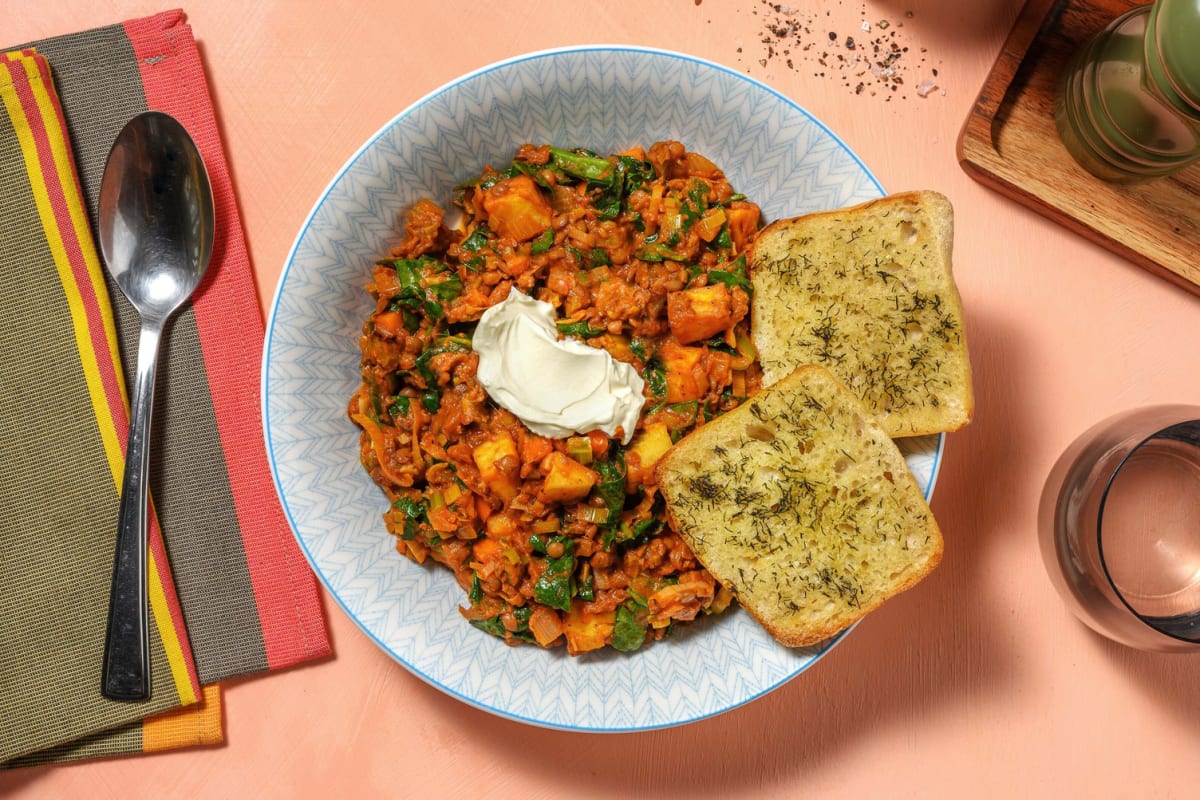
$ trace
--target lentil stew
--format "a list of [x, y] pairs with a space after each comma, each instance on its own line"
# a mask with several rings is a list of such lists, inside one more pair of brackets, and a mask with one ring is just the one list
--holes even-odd
[[[407, 214], [402, 242], [375, 265], [368, 290], [377, 301], [361, 332], [362, 382], [347, 410], [360, 430], [361, 462], [391, 504], [383, 517], [399, 551], [420, 564], [430, 559], [451, 569], [467, 598], [461, 613], [471, 624], [512, 644], [563, 645], [572, 656], [606, 647], [630, 652], [665, 636], [673, 626], [725, 610], [734, 598], [697, 561], [686, 543], [666, 524], [652, 469], [662, 455], [687, 432], [736, 406], [760, 387], [761, 375], [751, 340], [746, 252], [761, 224], [759, 207], [735, 191], [717, 164], [671, 140], [605, 157], [584, 150], [525, 144], [509, 165], [460, 186], [453, 203], [462, 224], [449, 225], [447, 211], [429, 199], [419, 201]], [[540, 436], [490, 399], [476, 377], [478, 357], [470, 345], [475, 324], [486, 309], [504, 300], [512, 287], [554, 306], [560, 335], [579, 339], [634, 367], [645, 381], [646, 403], [629, 445], [598, 430], [558, 439]]]

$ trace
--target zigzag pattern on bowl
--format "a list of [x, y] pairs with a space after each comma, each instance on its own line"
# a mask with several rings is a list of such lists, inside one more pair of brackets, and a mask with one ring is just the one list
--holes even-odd
[[[662, 139], [678, 139], [723, 167], [736, 188], [761, 204], [768, 219], [851, 204], [879, 196], [882, 189], [849, 149], [806, 112], [762, 85], [720, 67], [676, 54], [623, 48], [589, 48], [536, 54], [482, 70], [438, 91], [398, 116], [355, 154], [317, 204], [295, 243], [275, 297], [264, 358], [264, 422], [276, 486], [297, 536], [318, 575], [342, 607], [366, 633], [415, 674], [464, 701], [508, 717], [550, 727], [607, 731], [643, 729], [679, 724], [728, 710], [775, 688], [813, 663], [836, 639], [809, 651], [781, 648], [742, 612], [701, 621], [634, 655], [604, 654], [575, 659], [530, 647], [512, 648], [464, 623], [456, 608], [466, 600], [447, 570], [413, 563], [395, 553], [381, 520], [386, 501], [358, 464], [357, 430], [346, 418], [345, 407], [358, 382], [358, 335], [372, 304], [364, 289], [373, 261], [394, 244], [406, 210], [421, 196], [448, 203], [456, 183], [479, 173], [485, 164], [506, 165], [521, 142], [546, 142], [612, 152]], [[942, 440], [932, 437], [904, 443], [910, 465], [921, 484], [931, 491]]]

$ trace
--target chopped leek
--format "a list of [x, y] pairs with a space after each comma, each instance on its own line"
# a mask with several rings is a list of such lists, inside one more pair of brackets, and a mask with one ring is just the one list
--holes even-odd
[[572, 436], [567, 439], [566, 444], [567, 455], [582, 464], [589, 465], [593, 462], [591, 442], [589, 438], [585, 436]]

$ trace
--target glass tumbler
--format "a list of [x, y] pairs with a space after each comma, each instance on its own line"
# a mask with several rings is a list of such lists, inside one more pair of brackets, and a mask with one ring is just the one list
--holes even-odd
[[1072, 611], [1096, 632], [1123, 644], [1144, 650], [1200, 652], [1200, 406], [1160, 405], [1124, 412], [1098, 423], [1075, 440], [1058, 459], [1045, 483], [1039, 509], [1039, 535], [1042, 554], [1050, 578]]

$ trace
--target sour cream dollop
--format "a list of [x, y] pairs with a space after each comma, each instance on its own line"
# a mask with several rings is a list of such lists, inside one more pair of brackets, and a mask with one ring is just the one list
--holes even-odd
[[644, 403], [644, 381], [631, 365], [615, 360], [608, 352], [572, 338], [558, 340], [554, 307], [524, 294], [514, 287], [504, 301], [483, 312], [472, 338], [472, 345], [479, 357], [477, 378], [494, 401], [521, 419], [534, 432], [554, 439], [598, 429], [613, 437], [618, 427], [622, 428], [624, 445], [631, 440]]

